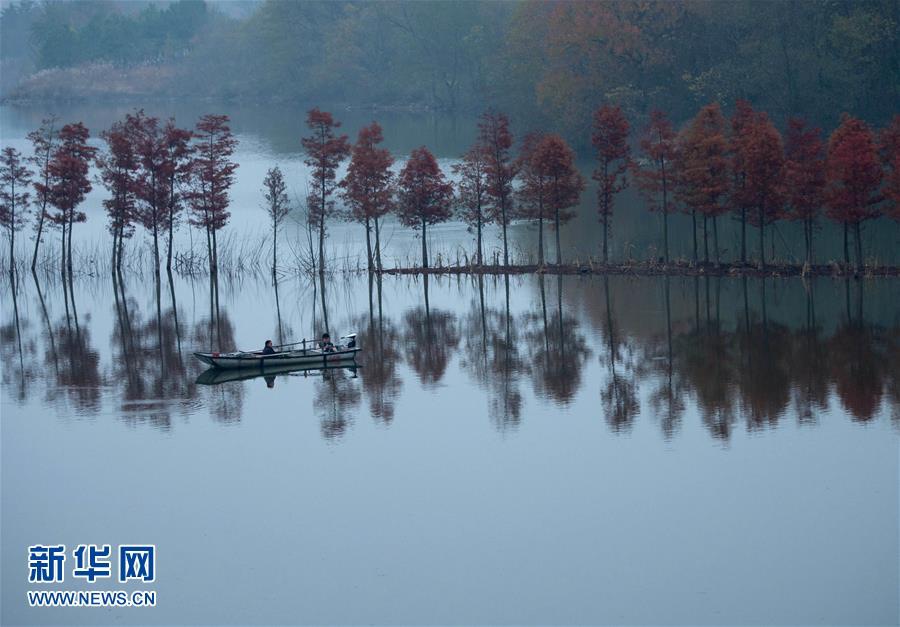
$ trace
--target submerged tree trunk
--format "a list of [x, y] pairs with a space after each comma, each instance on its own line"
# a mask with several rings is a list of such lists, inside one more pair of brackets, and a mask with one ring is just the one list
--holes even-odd
[[39, 215], [34, 249], [31, 267], [32, 271], [35, 270], [37, 261], [39, 246], [41, 242], [45, 218], [46, 216], [46, 202], [44, 202], [40, 210]]
[[544, 253], [543, 230], [543, 217], [542, 213], [539, 217], [539, 232], [538, 255], [538, 262], [539, 266], [544, 266]]
[[480, 202], [477, 211], [476, 228], [477, 232], [476, 253], [476, 257], [478, 266], [483, 266], [482, 239], [482, 219]]
[[844, 226], [843, 233], [843, 241], [844, 257], [845, 265], [849, 266], [850, 262], [849, 250], [848, 237], [848, 232], [849, 226], [848, 222], [844, 222], [843, 225]]
[[696, 214], [696, 210], [692, 209], [691, 212], [692, 224], [693, 246], [693, 261], [696, 263], [698, 259], [698, 252], [697, 229]]
[[718, 233], [717, 222], [717, 216], [713, 216], [714, 247], [715, 249], [715, 261], [717, 266], [720, 265], [720, 254]]
[[705, 212], [703, 215], [703, 229], [704, 251], [704, 262], [707, 263], [709, 262], [708, 237], [708, 217]]
[[746, 208], [742, 206], [741, 209], [741, 263], [744, 264], [746, 263]]
[[366, 239], [368, 271], [372, 273], [374, 266], [374, 261], [371, 240], [371, 227], [370, 218], [366, 216], [364, 224], [366, 235]]
[[765, 268], [764, 232], [765, 230], [764, 213], [762, 207], [760, 207], [758, 215], [759, 221], [759, 239], [760, 261], [760, 265]]
[[557, 266], [561, 266], [561, 255], [560, 232], [560, 225], [559, 208], [555, 212], [555, 229], [557, 256], [556, 254]]
[[663, 211], [663, 215], [664, 255], [664, 259], [665, 263], [669, 263], [669, 253], [668, 212], [665, 207]]
[[376, 266], [379, 272], [381, 272], [382, 268], [381, 250], [380, 243], [380, 228], [379, 219], [377, 216], [374, 218], [375, 230], [375, 246]]
[[861, 222], [857, 221], [855, 224], [855, 239], [857, 259], [857, 268], [861, 269], [864, 267], [863, 258], [862, 247], [861, 226]]
[[427, 241], [427, 222], [423, 217], [422, 222], [422, 267], [426, 269], [428, 268]]

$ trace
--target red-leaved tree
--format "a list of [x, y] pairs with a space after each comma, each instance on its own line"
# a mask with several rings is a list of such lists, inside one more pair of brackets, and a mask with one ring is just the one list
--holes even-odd
[[635, 182], [647, 200], [651, 210], [661, 212], [663, 219], [663, 249], [665, 263], [669, 262], [669, 240], [668, 217], [671, 210], [669, 199], [674, 186], [674, 162], [676, 150], [676, 135], [665, 113], [659, 110], [653, 110], [650, 115], [650, 121], [640, 140], [640, 147], [647, 164], [641, 167], [634, 167]]
[[131, 237], [134, 231], [133, 222], [135, 218], [137, 181], [140, 162], [135, 150], [135, 135], [133, 125], [133, 117], [129, 116], [125, 121], [118, 121], [100, 135], [108, 147], [97, 157], [101, 180], [110, 194], [110, 198], [103, 201], [109, 220], [109, 229], [113, 237], [112, 256], [112, 266], [114, 270], [121, 270], [124, 246], [124, 240]]
[[731, 131], [729, 138], [729, 147], [730, 167], [732, 176], [731, 195], [731, 201], [732, 209], [738, 214], [741, 225], [741, 262], [746, 263], [747, 257], [746, 232], [748, 207], [751, 201], [747, 198], [746, 181], [747, 142], [754, 119], [755, 113], [749, 102], [738, 98], [735, 109], [730, 121]]
[[539, 168], [534, 160], [535, 151], [542, 138], [542, 134], [538, 132], [534, 132], [526, 134], [522, 141], [519, 157], [516, 162], [516, 167], [521, 185], [515, 192], [518, 199], [518, 213], [519, 217], [538, 222], [538, 262], [539, 266], [544, 266], [544, 222], [549, 216], [547, 203], [548, 183], [546, 172]]
[[31, 267], [34, 272], [50, 204], [50, 180], [49, 165], [55, 150], [58, 134], [56, 117], [51, 117], [43, 120], [40, 127], [27, 135], [33, 147], [33, 153], [29, 159], [36, 169], [36, 176], [33, 184], [35, 191], [35, 207], [37, 215], [37, 221], [35, 227], [35, 243]]
[[22, 229], [25, 223], [30, 194], [29, 187], [31, 180], [31, 173], [19, 151], [11, 147], [5, 147], [0, 155], [0, 225], [7, 230], [9, 241], [9, 273], [13, 277], [15, 266], [14, 249], [16, 232]]
[[72, 233], [74, 224], [86, 221], [86, 214], [77, 209], [92, 188], [89, 176], [90, 163], [95, 159], [96, 149], [88, 144], [89, 131], [82, 122], [64, 125], [59, 131], [58, 142], [48, 167], [49, 181], [49, 202], [56, 210], [49, 216], [51, 222], [62, 229], [62, 243], [61, 266], [64, 277], [67, 265], [70, 280], [73, 272], [72, 251]]
[[595, 111], [593, 118], [592, 137], [592, 144], [596, 152], [598, 164], [592, 175], [598, 183], [598, 212], [600, 221], [603, 226], [603, 260], [608, 262], [608, 241], [615, 194], [625, 189], [628, 184], [626, 173], [630, 164], [630, 148], [627, 142], [630, 126], [620, 107], [605, 105]]
[[760, 264], [765, 267], [764, 239], [766, 226], [780, 218], [784, 200], [784, 150], [781, 136], [764, 111], [755, 115], [748, 131], [745, 150], [746, 161], [744, 165], [746, 174], [744, 190], [747, 206], [752, 209], [748, 219], [759, 231]]
[[159, 245], [159, 237], [165, 226], [168, 213], [169, 191], [169, 178], [167, 170], [167, 149], [164, 134], [157, 117], [146, 116], [142, 109], [135, 113], [126, 115], [126, 124], [132, 129], [133, 149], [138, 159], [140, 166], [136, 180], [135, 189], [137, 200], [135, 216], [142, 226], [150, 232], [153, 241], [154, 263], [155, 271], [158, 275], [160, 262]]
[[885, 209], [886, 214], [900, 222], [900, 114], [893, 116], [891, 123], [879, 133], [879, 149], [883, 166], [885, 170], [885, 178], [883, 190], [883, 194], [887, 202]]
[[400, 173], [398, 187], [398, 215], [400, 222], [404, 225], [421, 231], [423, 268], [428, 268], [427, 237], [427, 226], [449, 220], [452, 214], [453, 186], [447, 181], [434, 156], [425, 146], [413, 150], [407, 162]]
[[166, 205], [167, 253], [166, 271], [171, 272], [173, 256], [173, 244], [174, 232], [188, 195], [188, 191], [192, 169], [194, 165], [192, 151], [190, 144], [193, 134], [190, 130], [178, 128], [175, 124], [175, 120], [170, 118], [163, 127], [164, 161], [163, 174], [167, 180], [168, 199]]
[[311, 132], [310, 136], [302, 137], [301, 142], [307, 156], [305, 163], [311, 168], [314, 187], [308, 199], [309, 221], [319, 229], [319, 272], [324, 272], [325, 267], [324, 244], [326, 229], [326, 218], [334, 212], [334, 203], [330, 198], [336, 186], [336, 171], [341, 162], [350, 154], [351, 149], [346, 135], [337, 136], [334, 131], [342, 125], [332, 117], [331, 113], [314, 108], [308, 112], [306, 123]]
[[505, 114], [489, 111], [482, 115], [478, 126], [479, 130], [478, 142], [485, 152], [486, 159], [487, 195], [490, 201], [489, 209], [490, 221], [499, 224], [502, 229], [504, 267], [509, 264], [507, 228], [514, 216], [513, 195], [513, 182], [516, 176], [516, 165], [511, 153], [513, 142], [513, 136], [509, 128], [509, 121]]
[[483, 227], [490, 222], [490, 217], [487, 212], [489, 183], [487, 165], [488, 154], [481, 142], [476, 142], [463, 156], [461, 160], [452, 166], [452, 172], [460, 178], [457, 184], [457, 192], [459, 207], [458, 214], [461, 220], [467, 224], [470, 229], [474, 229], [476, 234], [476, 262], [479, 267], [483, 264]]
[[862, 267], [861, 223], [878, 215], [876, 204], [881, 200], [878, 190], [883, 174], [876, 149], [873, 133], [866, 123], [845, 113], [838, 128], [830, 136], [827, 149], [826, 168], [828, 183], [826, 194], [827, 216], [844, 226], [844, 262], [850, 264], [848, 234], [851, 226], [854, 230], [858, 267]]
[[[353, 147], [347, 174], [340, 184], [343, 189], [342, 195], [350, 209], [350, 219], [365, 225], [368, 267], [370, 272], [376, 267], [381, 271], [380, 219], [392, 210], [394, 193], [393, 176], [391, 170], [394, 160], [389, 151], [379, 147], [383, 140], [382, 128], [376, 121], [360, 129], [356, 143]], [[375, 234], [375, 251], [373, 256], [371, 237], [373, 226]]]
[[533, 208], [538, 212], [540, 221], [539, 236], [539, 263], [544, 264], [542, 223], [544, 216], [553, 219], [556, 238], [556, 265], [562, 264], [560, 234], [561, 225], [572, 219], [576, 215], [571, 209], [578, 204], [584, 185], [584, 181], [575, 164], [574, 153], [562, 137], [555, 134], [547, 134], [539, 137], [525, 153], [528, 157], [528, 163], [524, 165], [522, 171], [526, 173], [523, 192], [529, 194]]
[[[719, 256], [717, 217], [726, 211], [725, 201], [729, 188], [729, 172], [727, 156], [727, 144], [724, 132], [725, 121], [718, 103], [712, 103], [702, 108], [678, 139], [678, 173], [679, 181], [677, 196], [691, 213], [695, 231], [697, 213], [703, 219], [704, 262], [709, 262], [708, 225], [709, 219], [713, 221], [715, 255], [718, 264]], [[696, 260], [696, 243], [693, 254]]]
[[821, 129], [814, 127], [809, 127], [803, 118], [791, 118], [788, 122], [788, 128], [785, 144], [785, 154], [784, 175], [786, 198], [786, 218], [803, 223], [806, 255], [806, 262], [810, 264], [814, 263], [814, 234], [818, 217], [824, 201], [825, 173], [824, 147], [820, 137]]
[[191, 169], [189, 200], [193, 215], [192, 224], [204, 229], [207, 237], [207, 248], [211, 274], [216, 274], [218, 267], [217, 232], [226, 225], [230, 215], [228, 208], [230, 200], [228, 192], [233, 182], [235, 169], [239, 166], [230, 160], [237, 143], [230, 130], [228, 116], [208, 114], [201, 117], [196, 126], [193, 165]]

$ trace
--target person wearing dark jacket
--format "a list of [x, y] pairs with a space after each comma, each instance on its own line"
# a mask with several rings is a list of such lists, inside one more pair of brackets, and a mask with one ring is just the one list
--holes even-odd
[[262, 354], [267, 355], [275, 354], [276, 352], [272, 344], [272, 340], [266, 340]]

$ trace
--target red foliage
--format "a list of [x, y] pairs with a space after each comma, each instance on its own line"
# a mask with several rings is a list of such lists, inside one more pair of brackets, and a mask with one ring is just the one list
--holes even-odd
[[[343, 197], [350, 208], [350, 218], [366, 225], [369, 268], [373, 267], [370, 239], [371, 221], [377, 221], [392, 210], [394, 193], [392, 181], [393, 176], [390, 169], [394, 161], [389, 151], [379, 147], [383, 140], [382, 128], [376, 121], [360, 129], [356, 143], [353, 147], [351, 158], [346, 176], [340, 184], [343, 189]], [[380, 238], [376, 227], [376, 257], [380, 265]]]
[[900, 221], [900, 114], [894, 116], [890, 124], [882, 130], [879, 136], [879, 147], [882, 163], [885, 169], [885, 184], [882, 192], [887, 201], [885, 212], [895, 220]]
[[824, 148], [820, 136], [820, 128], [809, 128], [802, 118], [791, 118], [788, 123], [788, 130], [785, 147], [784, 175], [786, 186], [786, 199], [789, 207], [785, 217], [792, 220], [815, 219], [822, 207], [825, 182], [825, 171]]
[[808, 263], [813, 261], [812, 246], [814, 224], [820, 212], [824, 201], [825, 175], [824, 147], [820, 138], [820, 128], [808, 128], [805, 120], [798, 118], [791, 118], [788, 123], [788, 129], [785, 148], [784, 178], [787, 207], [784, 214], [790, 221], [803, 221]]
[[608, 236], [613, 207], [613, 198], [616, 193], [625, 189], [628, 184], [626, 173], [630, 163], [630, 148], [627, 142], [630, 126], [620, 107], [608, 105], [604, 105], [595, 112], [593, 117], [592, 144], [597, 153], [598, 167], [594, 170], [593, 177], [598, 183], [598, 211], [603, 228], [603, 249], [604, 261], [608, 260]]
[[655, 110], [650, 113], [650, 122], [640, 141], [640, 148], [648, 163], [645, 167], [633, 167], [636, 184], [648, 202], [651, 211], [661, 211], [664, 215], [664, 258], [668, 262], [668, 228], [667, 215], [671, 210], [669, 203], [669, 196], [674, 187], [675, 180], [673, 167], [676, 154], [676, 135], [669, 120], [662, 111]]
[[36, 193], [35, 206], [37, 216], [34, 253], [32, 260], [32, 270], [36, 266], [38, 251], [42, 239], [44, 225], [48, 217], [48, 208], [50, 204], [50, 183], [49, 164], [54, 153], [58, 136], [55, 117], [42, 120], [41, 126], [27, 136], [33, 147], [33, 153], [29, 160], [36, 168], [36, 179], [33, 184]]
[[135, 217], [137, 177], [140, 164], [134, 148], [133, 130], [128, 122], [132, 119], [130, 115], [125, 122], [118, 121], [100, 135], [107, 144], [107, 149], [97, 158], [102, 182], [112, 196], [103, 201], [109, 220], [109, 227], [114, 239], [114, 250], [120, 245], [120, 240], [131, 236], [134, 230], [133, 221]]
[[784, 150], [781, 136], [764, 111], [756, 114], [747, 131], [745, 142], [745, 151], [746, 161], [744, 165], [746, 175], [744, 193], [748, 206], [755, 208], [756, 212], [750, 214], [750, 222], [757, 227], [772, 223], [779, 218], [784, 199]]
[[91, 161], [95, 158], [96, 148], [88, 145], [89, 131], [81, 122], [63, 126], [59, 131], [58, 145], [48, 166], [50, 180], [49, 191], [50, 203], [58, 210], [50, 218], [55, 224], [62, 225], [86, 221], [85, 213], [76, 210], [77, 206], [83, 201], [85, 196], [92, 188], [88, 174]]
[[489, 210], [490, 221], [500, 224], [502, 228], [504, 253], [504, 265], [508, 265], [508, 252], [507, 227], [514, 215], [512, 199], [512, 185], [516, 175], [516, 165], [511, 155], [511, 148], [513, 144], [513, 136], [509, 128], [509, 121], [505, 114], [493, 112], [486, 112], [481, 117], [479, 124], [479, 143], [486, 155], [485, 170], [487, 181], [487, 195], [490, 201]]
[[341, 126], [340, 122], [336, 121], [330, 113], [314, 108], [308, 112], [307, 125], [312, 131], [311, 135], [301, 139], [301, 143], [307, 154], [305, 162], [311, 168], [315, 186], [313, 193], [317, 201], [311, 205], [310, 221], [319, 225], [333, 208], [333, 204], [327, 200], [335, 188], [336, 171], [339, 165], [352, 151], [346, 135], [335, 136], [335, 130]]
[[484, 225], [490, 222], [490, 217], [486, 211], [488, 200], [487, 192], [489, 183], [487, 169], [487, 152], [480, 143], [476, 143], [462, 158], [459, 162], [452, 166], [453, 173], [460, 177], [457, 185], [458, 199], [460, 204], [459, 218], [476, 231], [476, 261], [479, 266], [483, 263], [482, 238], [482, 230]]
[[708, 217], [714, 217], [720, 215], [725, 211], [724, 198], [730, 188], [728, 178], [728, 163], [726, 159], [727, 146], [724, 130], [725, 122], [718, 103], [713, 103], [702, 108], [679, 139], [678, 163], [679, 179], [679, 198], [688, 208]]
[[216, 232], [225, 226], [230, 216], [228, 209], [230, 199], [228, 192], [234, 178], [234, 173], [238, 165], [230, 160], [237, 144], [228, 124], [229, 116], [208, 114], [201, 117], [196, 126], [193, 164], [190, 171], [190, 190], [188, 196], [193, 215], [192, 224], [206, 229], [210, 272], [215, 273], [218, 268]]
[[850, 226], [854, 227], [856, 237], [857, 263], [862, 265], [861, 223], [878, 215], [876, 205], [881, 199], [877, 192], [883, 175], [871, 129], [861, 120], [844, 113], [840, 126], [831, 135], [828, 142], [826, 166], [828, 185], [826, 193], [827, 215], [832, 219], [844, 225], [845, 261], [849, 263], [849, 253], [847, 245], [847, 231]]
[[829, 138], [827, 160], [828, 190], [827, 194], [828, 214], [835, 221], [854, 224], [877, 216], [877, 210], [874, 205], [879, 201], [877, 191], [882, 179], [882, 170], [879, 162], [872, 130], [861, 120], [844, 114], [840, 125]]
[[214, 232], [224, 227], [230, 216], [228, 209], [230, 199], [228, 193], [238, 165], [229, 160], [237, 144], [228, 124], [230, 118], [226, 115], [206, 114], [198, 121], [194, 135], [196, 142], [194, 146], [195, 153], [191, 181], [190, 205], [194, 213], [193, 224]]
[[[542, 136], [530, 136], [526, 140], [523, 150], [525, 160], [521, 170], [525, 175], [522, 193], [527, 202], [532, 208], [532, 214], [541, 221], [541, 239], [543, 218], [553, 218], [556, 230], [557, 250], [557, 263], [561, 264], [561, 254], [559, 236], [560, 225], [570, 220], [575, 214], [570, 209], [577, 204], [584, 187], [584, 182], [574, 163], [574, 153], [560, 135], [551, 134]], [[540, 241], [540, 260], [543, 264], [543, 242]]]
[[413, 150], [399, 177], [399, 193], [398, 216], [403, 225], [417, 229], [422, 228], [423, 266], [428, 268], [426, 226], [446, 221], [452, 216], [453, 185], [447, 181], [434, 156], [425, 146]]

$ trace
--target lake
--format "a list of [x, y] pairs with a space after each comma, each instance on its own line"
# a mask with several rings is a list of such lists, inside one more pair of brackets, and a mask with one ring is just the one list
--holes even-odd
[[[334, 273], [324, 283], [286, 270], [276, 286], [266, 274], [235, 267], [212, 284], [208, 277], [168, 276], [134, 270], [117, 279], [107, 271], [100, 191], [88, 199], [89, 221], [74, 232], [88, 258], [97, 247], [96, 270], [80, 272], [69, 292], [54, 273], [4, 278], [0, 323], [2, 339], [2, 624], [369, 623], [894, 624], [899, 619], [900, 282], [875, 280], [540, 276], [420, 277]], [[152, 588], [158, 592], [157, 608], [28, 608], [28, 547], [35, 544], [123, 543], [155, 543], [158, 573], [154, 584], [86, 583], [68, 578], [60, 589]], [[262, 237], [259, 181], [274, 160], [299, 170], [302, 114], [238, 110], [234, 116], [241, 143], [233, 225], [234, 238]], [[206, 373], [192, 351], [244, 349], [314, 337], [327, 328], [334, 337], [356, 331], [362, 350], [355, 366], [229, 381]], [[425, 142], [448, 164], [474, 137], [473, 123], [395, 113], [384, 116], [387, 143], [397, 154]], [[656, 222], [625, 201], [618, 252], [634, 240], [637, 257], [650, 254]], [[328, 245], [333, 255], [363, 262], [361, 226], [333, 224]], [[470, 248], [472, 236], [459, 224], [435, 229], [433, 250], [449, 256]], [[564, 234], [571, 254], [596, 254], [588, 209]], [[19, 141], [40, 113], [2, 108], [4, 143]], [[418, 243], [398, 227], [389, 238], [386, 266], [415, 255]], [[98, 129], [120, 113], [111, 108], [70, 111]], [[871, 229], [870, 250], [890, 251], [897, 232]], [[513, 239], [526, 256], [536, 235], [527, 225], [515, 225]], [[129, 246], [147, 251], [142, 233]]]

